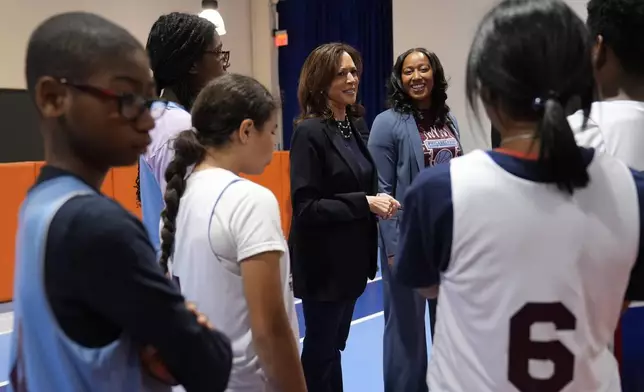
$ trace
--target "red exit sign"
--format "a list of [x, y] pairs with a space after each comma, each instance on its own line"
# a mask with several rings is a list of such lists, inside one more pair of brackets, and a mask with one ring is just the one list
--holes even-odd
[[288, 44], [288, 35], [286, 30], [279, 30], [275, 32], [274, 37], [275, 46], [277, 47], [281, 47], [289, 45]]

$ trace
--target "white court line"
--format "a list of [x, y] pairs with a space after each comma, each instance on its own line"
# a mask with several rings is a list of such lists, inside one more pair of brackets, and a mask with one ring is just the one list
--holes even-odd
[[[384, 314], [382, 310], [381, 312], [375, 313], [369, 316], [354, 320], [351, 324], [352, 325], [358, 324], [362, 322], [366, 321]], [[644, 302], [634, 302], [630, 304], [630, 308], [637, 308], [644, 307]], [[7, 331], [1, 331], [0, 334], [1, 335], [11, 334], [14, 331], [9, 330]], [[378, 277], [372, 280], [367, 283], [371, 283], [382, 279]], [[295, 304], [301, 303], [301, 299], [296, 299]], [[0, 387], [4, 385], [0, 383]]]
[[[368, 280], [367, 284], [379, 281], [383, 278], [381, 276], [377, 276], [379, 277], [376, 277], [372, 280]], [[295, 299], [295, 300], [294, 304], [296, 305], [301, 303], [301, 299]]]
[[3, 382], [0, 382], [0, 387], [3, 387], [8, 385], [10, 383], [7, 381]]
[[[384, 315], [384, 311], [381, 311], [376, 313], [354, 320], [351, 322], [351, 326], [353, 326], [376, 318]], [[304, 337], [303, 337], [299, 339], [301, 344], [304, 340]]]

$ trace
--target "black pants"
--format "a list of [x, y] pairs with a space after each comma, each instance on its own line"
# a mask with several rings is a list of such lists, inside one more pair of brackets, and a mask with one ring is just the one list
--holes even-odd
[[308, 392], [343, 392], [343, 386], [341, 362], [341, 353], [344, 349], [348, 338], [355, 300], [349, 301], [325, 302], [309, 300], [302, 300], [303, 312], [306, 328], [301, 360], [306, 381]]
[[434, 334], [435, 330], [436, 316], [437, 298], [433, 299], [429, 299], [428, 301], [429, 305], [430, 327], [431, 329], [432, 345], [433, 343]]

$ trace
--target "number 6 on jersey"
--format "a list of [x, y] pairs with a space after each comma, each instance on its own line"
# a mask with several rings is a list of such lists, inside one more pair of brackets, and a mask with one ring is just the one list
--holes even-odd
[[[531, 339], [531, 328], [536, 323], [552, 323], [557, 331], [574, 330], [577, 322], [575, 317], [561, 302], [551, 303], [528, 303], [515, 313], [510, 320], [509, 338], [508, 377], [509, 381], [521, 392], [560, 392], [573, 380], [575, 360], [573, 353], [563, 344], [559, 341], [535, 341]], [[553, 366], [552, 375], [548, 378], [535, 378], [530, 374], [529, 365], [530, 360], [546, 360], [551, 362]]]

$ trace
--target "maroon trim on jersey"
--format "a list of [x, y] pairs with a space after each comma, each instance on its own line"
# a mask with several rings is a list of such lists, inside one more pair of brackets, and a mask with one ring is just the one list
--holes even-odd
[[493, 150], [493, 151], [506, 155], [521, 159], [532, 160], [537, 160], [538, 158], [538, 153], [527, 153], [519, 151], [509, 149], [501, 148], [497, 148]]

